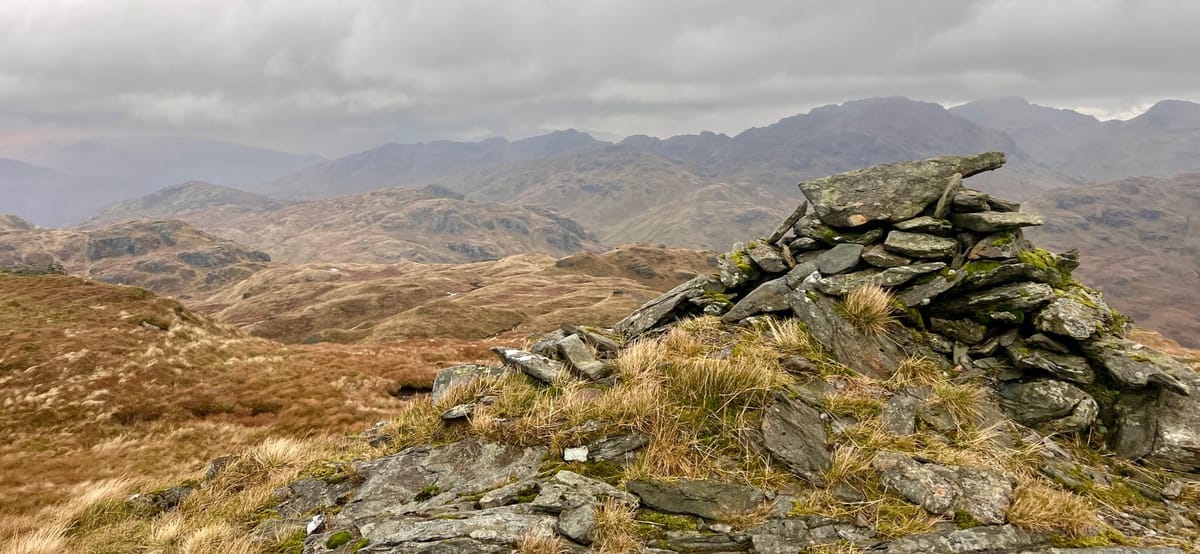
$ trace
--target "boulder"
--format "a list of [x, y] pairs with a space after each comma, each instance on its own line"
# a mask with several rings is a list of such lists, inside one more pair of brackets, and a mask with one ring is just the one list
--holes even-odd
[[1092, 424], [1099, 412], [1099, 406], [1093, 398], [1081, 389], [1067, 382], [1050, 379], [1039, 379], [1030, 381], [1002, 383], [999, 387], [1000, 406], [1009, 417], [1023, 425], [1034, 427], [1046, 433], [1065, 433], [1085, 430]]
[[628, 491], [639, 497], [644, 505], [663, 512], [690, 514], [711, 520], [730, 514], [746, 512], [758, 508], [766, 498], [762, 491], [751, 487], [712, 480], [682, 480], [671, 482], [663, 482], [635, 480], [627, 483]]
[[955, 226], [981, 233], [991, 233], [1030, 226], [1038, 226], [1044, 224], [1044, 218], [1038, 215], [1022, 212], [1000, 212], [986, 211], [988, 212], [964, 213], [957, 213], [950, 216], [951, 221]]
[[897, 222], [916, 217], [942, 195], [947, 181], [956, 174], [966, 177], [1001, 167], [1004, 163], [1004, 155], [998, 151], [971, 156], [953, 156], [920, 161], [886, 164], [805, 182], [799, 186], [821, 221], [835, 228], [856, 228], [876, 221]]
[[559, 372], [563, 369], [560, 363], [547, 357], [510, 347], [497, 346], [490, 349], [505, 365], [520, 370], [530, 377], [544, 384], [551, 384], [558, 378]]
[[[1200, 471], [1200, 395], [1195, 394], [1184, 396], [1163, 388], [1157, 388], [1124, 394], [1117, 403], [1116, 412], [1117, 435], [1113, 448], [1117, 454], [1130, 459], [1141, 459], [1146, 463], [1178, 471], [1189, 472]], [[1190, 390], [1200, 390], [1200, 375], [1192, 372], [1181, 378]]]
[[768, 407], [762, 421], [763, 444], [772, 455], [791, 469], [794, 473], [815, 486], [824, 486], [822, 475], [830, 466], [831, 458], [828, 441], [820, 412], [804, 403], [781, 394], [777, 395], [772, 405]]
[[932, 259], [952, 258], [958, 250], [958, 243], [956, 239], [940, 237], [928, 234], [912, 233], [901, 231], [891, 231], [883, 243], [884, 248], [895, 253], [910, 257]]

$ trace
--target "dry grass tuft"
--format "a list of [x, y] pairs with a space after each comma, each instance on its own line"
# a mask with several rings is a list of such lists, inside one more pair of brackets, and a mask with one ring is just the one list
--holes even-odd
[[523, 536], [518, 543], [516, 551], [520, 554], [564, 554], [569, 552], [564, 542], [551, 531], [550, 533], [538, 533], [530, 531]]
[[1098, 520], [1096, 509], [1082, 497], [1029, 477], [1021, 477], [1018, 482], [1008, 516], [1009, 521], [1013, 524], [1034, 531], [1059, 533], [1071, 538], [1085, 537], [1096, 534], [1103, 530], [1105, 526]]
[[22, 534], [4, 545], [4, 551], [13, 554], [58, 554], [66, 551], [66, 530], [58, 526], [53, 526]]
[[593, 547], [599, 554], [625, 554], [641, 552], [644, 550], [643, 542], [637, 533], [637, 525], [635, 519], [635, 512], [633, 508], [619, 501], [610, 498], [597, 510], [596, 523], [593, 533]]
[[889, 325], [895, 321], [893, 314], [893, 295], [881, 286], [874, 284], [865, 284], [850, 291], [845, 297], [842, 304], [842, 313], [847, 320], [866, 335], [873, 336], [879, 336], [886, 332]]

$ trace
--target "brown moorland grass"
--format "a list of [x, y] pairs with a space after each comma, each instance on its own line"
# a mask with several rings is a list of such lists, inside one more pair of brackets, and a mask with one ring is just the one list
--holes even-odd
[[189, 311], [176, 302], [137, 288], [103, 284], [66, 276], [15, 277], [0, 275], [0, 431], [0, 519], [0, 540], [28, 529], [38, 510], [94, 483], [133, 474], [150, 481], [201, 469], [211, 458], [247, 449], [269, 437], [315, 437], [358, 432], [397, 411], [409, 401], [391, 394], [409, 388], [427, 388], [438, 368], [457, 363], [489, 359], [486, 342], [438, 339], [358, 346], [326, 345], [287, 346], [253, 337]]

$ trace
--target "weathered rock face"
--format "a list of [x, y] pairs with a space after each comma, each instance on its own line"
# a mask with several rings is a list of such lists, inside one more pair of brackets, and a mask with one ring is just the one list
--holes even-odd
[[762, 424], [763, 442], [768, 451], [785, 464], [795, 473], [816, 486], [824, 486], [822, 473], [829, 469], [831, 461], [828, 440], [820, 414], [817, 410], [799, 401], [780, 395], [766, 412]]
[[627, 485], [627, 489], [640, 498], [643, 504], [658, 510], [673, 513], [693, 514], [708, 519], [717, 519], [727, 515], [747, 512], [755, 509], [766, 499], [762, 491], [751, 487], [707, 480], [681, 480], [669, 483], [665, 482], [631, 481]]

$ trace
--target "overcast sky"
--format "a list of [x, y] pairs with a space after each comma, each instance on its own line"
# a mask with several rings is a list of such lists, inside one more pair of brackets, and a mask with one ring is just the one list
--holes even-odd
[[1129, 117], [1161, 98], [1200, 100], [1200, 1], [1064, 1], [780, 1], [618, 0], [466, 1], [0, 0], [0, 148], [51, 138], [137, 134], [202, 136], [334, 156], [388, 142], [528, 135], [540, 130], [572, 127], [619, 135], [642, 133], [659, 136], [712, 130], [731, 134], [818, 106], [862, 97], [896, 95], [951, 104], [984, 97], [1018, 95], [1044, 105], [1078, 108], [1103, 118]]

